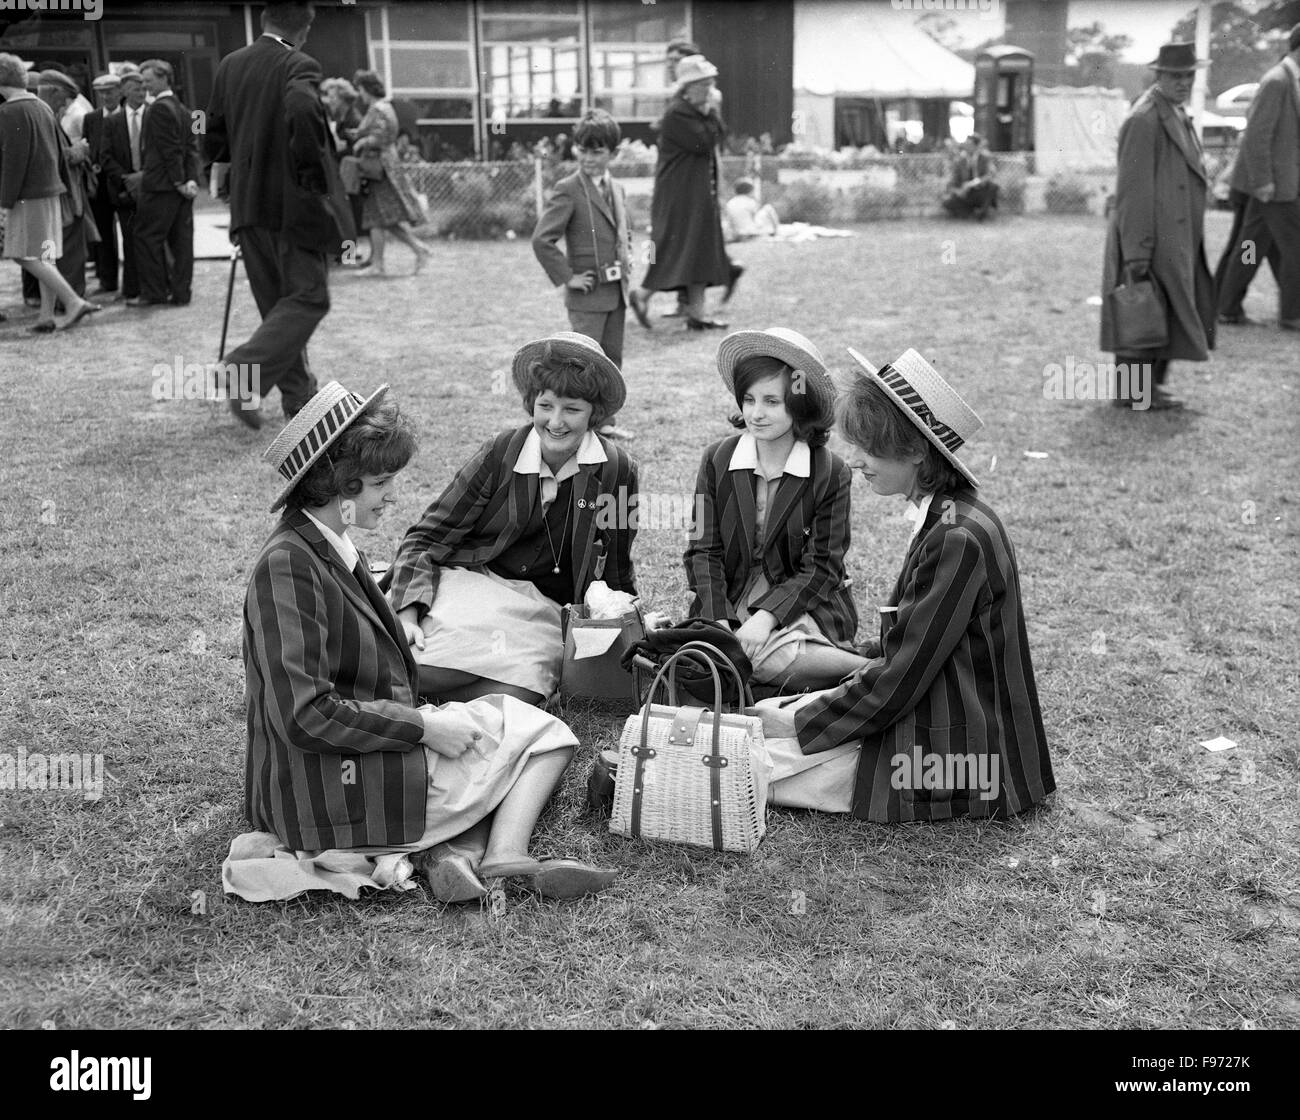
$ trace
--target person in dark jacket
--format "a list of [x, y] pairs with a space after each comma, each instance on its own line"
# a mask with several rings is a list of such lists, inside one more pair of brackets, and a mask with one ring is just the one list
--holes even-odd
[[137, 201], [141, 179], [142, 151], [140, 145], [146, 96], [142, 78], [137, 70], [120, 74], [122, 99], [119, 107], [105, 118], [99, 157], [102, 177], [122, 232], [121, 277], [121, 294], [127, 300], [139, 295], [140, 288], [136, 234]]
[[141, 141], [143, 157], [136, 232], [141, 294], [126, 301], [129, 306], [186, 305], [190, 302], [193, 270], [193, 203], [198, 193], [198, 161], [190, 112], [172, 90], [172, 68], [165, 60], [153, 59], [140, 64], [145, 90], [155, 98], [146, 113]]
[[94, 177], [91, 210], [100, 237], [93, 254], [98, 286], [94, 294], [114, 294], [118, 291], [120, 265], [117, 239], [115, 213], [102, 161], [106, 138], [105, 120], [117, 109], [122, 97], [120, 78], [112, 73], [95, 77], [92, 85], [98, 105], [82, 119], [83, 136], [88, 145], [92, 172]]
[[292, 416], [315, 391], [316, 383], [307, 366], [306, 345], [329, 308], [328, 261], [354, 235], [349, 208], [331, 150], [332, 142], [319, 91], [321, 66], [302, 51], [315, 13], [311, 3], [269, 3], [262, 12], [263, 33], [255, 42], [223, 58], [218, 68], [207, 118], [206, 155], [215, 164], [228, 165], [232, 239], [237, 241], [262, 322], [253, 335], [226, 355], [226, 369], [259, 370], [259, 384], [244, 383], [229, 394], [232, 416], [254, 429], [263, 424], [259, 410], [243, 407], [254, 394], [264, 397], [278, 386], [285, 415]]
[[[1196, 68], [1209, 64], [1196, 60], [1193, 43], [1164, 44], [1151, 68], [1156, 71], [1156, 83], [1138, 98], [1120, 129], [1115, 204], [1108, 231], [1102, 280], [1101, 349], [1114, 352], [1120, 380], [1113, 402], [1120, 407], [1178, 408], [1181, 404], [1162, 389], [1171, 360], [1207, 361], [1215, 339], [1215, 291], [1204, 248], [1204, 221], [1208, 184], [1200, 142], [1183, 107], [1190, 95]], [[1151, 276], [1165, 295], [1167, 339], [1165, 345], [1136, 351], [1117, 334], [1110, 293], [1122, 282], [1138, 281]]]
[[703, 55], [684, 58], [678, 65], [676, 91], [659, 125], [658, 156], [651, 212], [654, 254], [640, 290], [631, 296], [632, 307], [642, 325], [648, 325], [645, 308], [648, 292], [685, 288], [687, 293], [686, 326], [691, 330], [724, 329], [728, 325], [706, 316], [704, 308], [705, 290], [710, 286], [734, 285], [733, 268], [726, 254], [718, 192], [718, 147], [726, 128], [710, 96], [718, 70]]
[[789, 701], [759, 703], [775, 766], [771, 795], [773, 803], [843, 812], [879, 823], [1016, 815], [1040, 803], [1055, 787], [1028, 644], [1022, 595], [1014, 549], [999, 516], [976, 494], [977, 481], [955, 453], [983, 425], [979, 417], [919, 353], [911, 349], [879, 371], [856, 351], [850, 353], [863, 370], [836, 404], [839, 428], [854, 448], [849, 465], [861, 471], [876, 494], [906, 496], [914, 508], [915, 530], [889, 601], [881, 610], [880, 638], [864, 650], [868, 664], [834, 688]]

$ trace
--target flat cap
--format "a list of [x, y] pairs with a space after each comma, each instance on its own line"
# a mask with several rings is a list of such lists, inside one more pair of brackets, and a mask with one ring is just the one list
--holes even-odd
[[80, 89], [76, 82], [67, 75], [57, 70], [47, 69], [39, 72], [39, 85], [60, 87], [74, 95], [79, 93]]
[[121, 80], [117, 75], [111, 74], [104, 74], [95, 78], [92, 83], [93, 90], [102, 90], [119, 88], [121, 84]]

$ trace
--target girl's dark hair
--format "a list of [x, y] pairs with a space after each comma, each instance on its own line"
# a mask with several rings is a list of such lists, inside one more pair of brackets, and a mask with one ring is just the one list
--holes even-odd
[[[826, 444], [833, 421], [833, 415], [819, 405], [813, 394], [795, 391], [792, 368], [780, 359], [769, 355], [749, 355], [737, 362], [734, 368], [734, 394], [737, 407], [743, 409], [743, 398], [755, 383], [779, 375], [784, 376], [786, 408], [793, 420], [793, 432], [796, 438], [805, 441], [812, 449]], [[729, 418], [734, 427], [744, 429], [746, 425], [742, 414], [738, 412]]]
[[385, 95], [386, 91], [383, 81], [376, 72], [368, 70], [359, 70], [354, 75], [353, 84], [359, 89], [363, 90], [373, 98], [382, 99]]
[[354, 421], [296, 485], [286, 500], [286, 509], [292, 510], [322, 506], [336, 498], [355, 496], [363, 488], [362, 476], [390, 475], [403, 469], [414, 455], [417, 445], [413, 427], [394, 401], [384, 399]]
[[875, 380], [858, 375], [838, 398], [835, 411], [839, 430], [848, 441], [876, 457], [896, 460], [922, 454], [917, 480], [919, 487], [928, 493], [969, 485], [969, 481], [957, 471], [932, 442], [923, 435], [902, 409]]
[[593, 405], [589, 428], [597, 429], [608, 420], [612, 412], [611, 403], [606, 396], [606, 380], [593, 363], [586, 363], [559, 357], [547, 357], [532, 361], [524, 374], [521, 387], [524, 410], [531, 416], [537, 396], [548, 389], [557, 396], [585, 400]]

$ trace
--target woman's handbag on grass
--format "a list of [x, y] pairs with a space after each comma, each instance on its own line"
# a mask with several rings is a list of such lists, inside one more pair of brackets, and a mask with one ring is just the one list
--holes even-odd
[[[610, 831], [624, 836], [689, 844], [721, 851], [753, 853], [765, 833], [766, 804], [772, 764], [764, 744], [761, 717], [721, 713], [723, 690], [717, 662], [724, 655], [703, 643], [693, 643], [672, 654], [659, 669], [640, 714], [628, 717], [621, 737]], [[712, 709], [654, 704], [655, 693], [683, 658], [706, 665], [712, 682], [714, 699]], [[737, 687], [743, 692], [739, 674], [735, 674]]]
[[[672, 654], [688, 645], [704, 647], [712, 651], [723, 674], [724, 710], [738, 710], [753, 703], [749, 688], [752, 666], [739, 641], [731, 630], [719, 623], [699, 618], [691, 618], [680, 624], [661, 627], [648, 632], [624, 658], [624, 665], [632, 670], [636, 686], [637, 706], [641, 703], [641, 672], [647, 672], [651, 678]], [[706, 704], [713, 698], [712, 683], [704, 657], [684, 662], [674, 669], [670, 681], [669, 704], [678, 704], [677, 682], [680, 677], [685, 703]]]
[[357, 155], [362, 179], [369, 181], [380, 181], [386, 178], [386, 173], [384, 167], [381, 153], [374, 149], [363, 149]]
[[1130, 266], [1125, 266], [1121, 281], [1109, 294], [1116, 352], [1127, 353], [1164, 347], [1169, 341], [1167, 303], [1163, 291], [1149, 273], [1140, 279], [1134, 279]]
[[641, 612], [635, 607], [614, 618], [591, 618], [591, 608], [584, 604], [575, 604], [566, 608], [564, 620], [565, 640], [559, 690], [563, 698], [632, 699], [634, 705], [639, 702], [632, 673], [623, 667], [623, 657], [645, 634]]

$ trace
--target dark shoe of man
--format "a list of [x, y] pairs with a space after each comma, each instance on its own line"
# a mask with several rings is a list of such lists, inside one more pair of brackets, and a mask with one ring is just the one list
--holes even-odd
[[1218, 318], [1219, 323], [1227, 325], [1255, 325], [1255, 320], [1250, 319], [1244, 312], [1239, 312], [1235, 313], [1221, 313]]
[[140, 307], [163, 306], [167, 305], [170, 301], [141, 296], [136, 296], [125, 300], [126, 306], [133, 307]]
[[648, 330], [652, 328], [648, 313], [648, 299], [641, 291], [633, 290], [629, 292], [629, 304], [640, 326]]
[[1300, 331], [1300, 319], [1279, 320], [1279, 327], [1284, 330]]
[[729, 265], [729, 278], [724, 291], [721, 302], [725, 304], [731, 297], [738, 281], [744, 273], [746, 269], [742, 266], [734, 263]]

